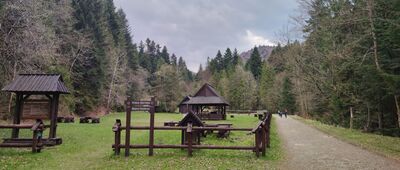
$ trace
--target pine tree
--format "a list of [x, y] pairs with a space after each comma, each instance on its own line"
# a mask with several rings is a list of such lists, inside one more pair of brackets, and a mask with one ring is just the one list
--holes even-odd
[[176, 55], [173, 53], [171, 56], [171, 64], [176, 67], [177, 67], [178, 64]]
[[238, 53], [236, 48], [235, 48], [233, 53], [232, 62], [232, 67], [235, 68], [236, 66], [237, 65], [238, 65], [240, 61], [240, 57]]
[[161, 54], [161, 58], [163, 58], [164, 62], [168, 64], [170, 64], [170, 57], [166, 46], [163, 46]]
[[251, 72], [256, 80], [258, 80], [260, 78], [262, 65], [262, 60], [258, 51], [258, 48], [256, 47], [254, 47], [253, 51], [250, 58], [247, 62], [246, 65], [246, 69], [250, 71], [252, 71]]
[[263, 62], [260, 80], [259, 85], [259, 93], [258, 93], [260, 97], [261, 107], [264, 109], [268, 108], [268, 109], [272, 107], [271, 96], [271, 90], [274, 83], [274, 81], [275, 75], [272, 67], [268, 65], [268, 63], [267, 62]]
[[232, 61], [233, 58], [232, 53], [230, 49], [231, 48], [227, 48], [224, 54], [223, 59], [222, 66], [224, 70], [225, 68], [225, 70], [231, 67], [233, 62]]
[[294, 112], [296, 108], [296, 104], [293, 92], [292, 91], [292, 83], [291, 83], [289, 78], [285, 76], [282, 87], [281, 96], [280, 105], [281, 109], [286, 109], [291, 113], [293, 113]]

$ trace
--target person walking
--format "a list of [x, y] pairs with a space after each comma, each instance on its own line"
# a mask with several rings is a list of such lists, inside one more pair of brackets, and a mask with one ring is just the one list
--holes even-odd
[[279, 109], [278, 111], [278, 115], [282, 118], [282, 113]]
[[287, 114], [288, 110], [286, 108], [285, 111], [283, 113], [285, 116], [286, 119], [287, 117], [288, 112]]

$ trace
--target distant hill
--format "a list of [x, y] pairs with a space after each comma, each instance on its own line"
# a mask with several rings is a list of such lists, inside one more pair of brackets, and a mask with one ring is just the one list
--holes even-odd
[[[268, 59], [268, 58], [270, 55], [272, 51], [275, 47], [273, 46], [258, 46], [258, 48], [261, 58], [264, 60]], [[253, 51], [253, 49], [246, 51], [241, 53], [240, 56], [244, 63], [245, 62], [250, 58], [250, 57]]]

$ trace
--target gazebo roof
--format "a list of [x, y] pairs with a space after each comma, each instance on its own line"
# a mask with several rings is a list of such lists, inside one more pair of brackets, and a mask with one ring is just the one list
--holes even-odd
[[198, 116], [192, 112], [189, 112], [178, 124], [178, 126], [187, 126], [187, 125], [189, 122], [193, 124], [193, 126], [204, 126], [204, 124]]
[[184, 103], [184, 104], [195, 105], [229, 105], [223, 98], [215, 96], [208, 96], [210, 97], [204, 96], [199, 96], [197, 97], [192, 97], [189, 101], [185, 102]]
[[182, 104], [195, 105], [224, 105], [229, 106], [229, 103], [221, 96], [218, 93], [210, 84], [206, 83], [197, 91], [197, 93], [192, 97], [186, 98], [181, 102], [181, 106]]
[[69, 92], [63, 82], [62, 76], [58, 74], [19, 74], [15, 79], [14, 81], [13, 81], [2, 89], [2, 91], [20, 93], [18, 92], [27, 93], [57, 93], [68, 94]]

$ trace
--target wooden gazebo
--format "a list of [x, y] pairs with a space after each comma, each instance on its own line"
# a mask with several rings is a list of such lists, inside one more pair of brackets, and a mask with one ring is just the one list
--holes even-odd
[[[31, 116], [30, 115], [31, 119], [44, 118], [50, 119], [49, 139], [48, 140], [56, 144], [61, 144], [61, 138], [56, 138], [57, 121], [59, 98], [60, 94], [70, 94], [63, 82], [62, 76], [58, 74], [19, 74], [15, 79], [15, 80], [3, 88], [2, 91], [11, 92], [16, 94], [15, 107], [15, 111], [13, 115], [13, 124], [21, 124], [21, 118], [24, 118], [25, 111], [24, 104], [28, 102], [33, 103], [37, 100], [36, 103], [41, 102], [47, 103], [44, 108], [47, 106], [47, 110], [39, 109], [41, 113], [37, 115]], [[19, 128], [13, 128], [11, 138], [16, 140], [19, 136]], [[27, 100], [32, 96], [45, 96], [44, 99], [46, 100], [41, 99], [33, 99]], [[43, 105], [41, 106], [43, 109]]]
[[[181, 111], [194, 112], [200, 119], [205, 120], [225, 120], [226, 118], [226, 108], [230, 104], [221, 96], [218, 93], [210, 84], [206, 83], [197, 91], [197, 93], [196, 94], [190, 97], [185, 97], [185, 98], [179, 105], [179, 110]], [[206, 111], [205, 108], [212, 109], [214, 110], [212, 110]]]

